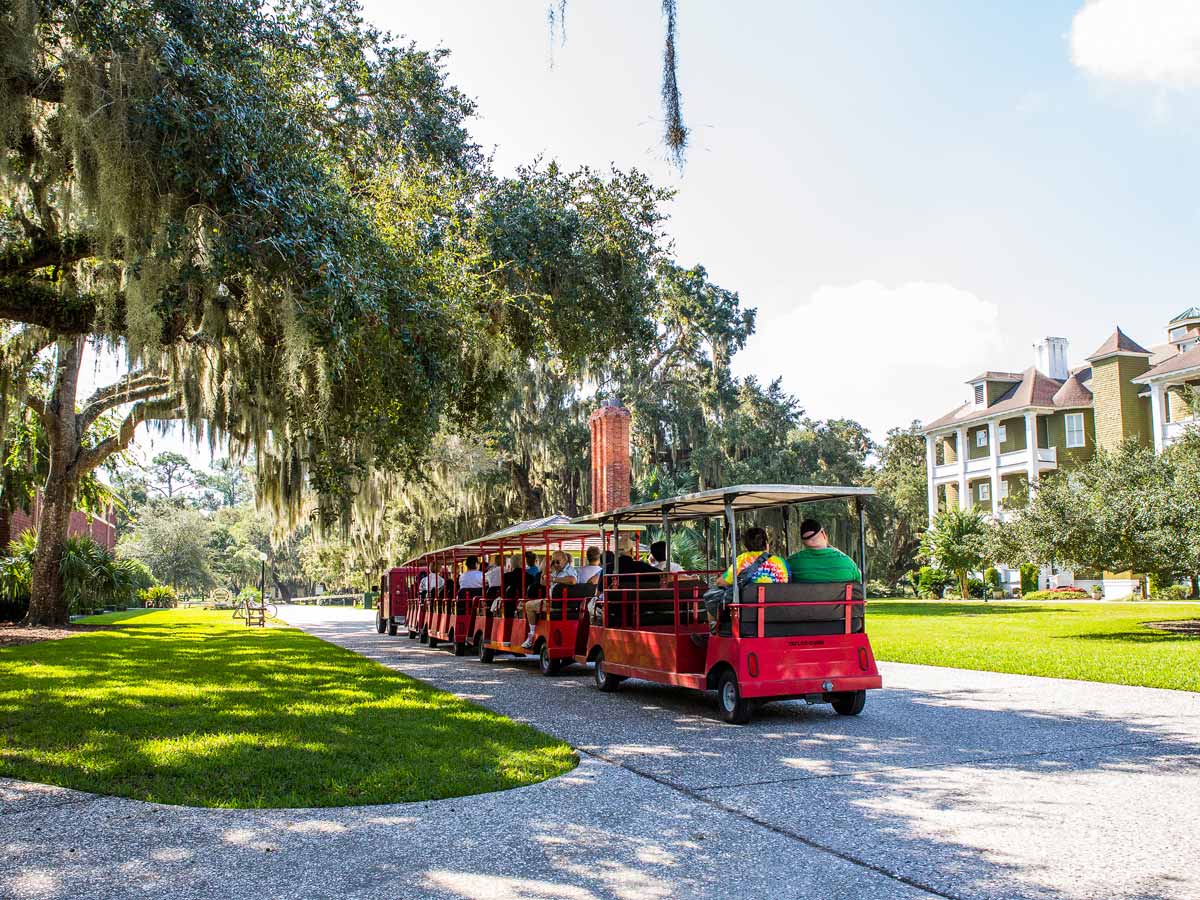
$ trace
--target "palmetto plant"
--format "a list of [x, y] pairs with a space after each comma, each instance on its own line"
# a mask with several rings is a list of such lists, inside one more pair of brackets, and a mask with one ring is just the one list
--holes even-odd
[[[72, 611], [89, 611], [98, 607], [130, 605], [135, 601], [138, 591], [154, 582], [148, 568], [134, 560], [119, 559], [93, 540], [85, 536], [71, 536], [66, 540], [59, 566], [65, 593]], [[32, 531], [26, 531], [9, 543], [9, 555], [0, 559], [0, 596], [15, 602], [26, 601], [29, 595], [32, 567], [36, 549], [36, 537]]]

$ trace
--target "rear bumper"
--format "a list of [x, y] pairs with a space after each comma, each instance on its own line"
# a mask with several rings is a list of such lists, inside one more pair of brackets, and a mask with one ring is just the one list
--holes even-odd
[[[836, 693], [876, 689], [882, 688], [882, 680], [880, 676], [861, 676], [794, 679], [765, 681], [746, 678], [740, 685], [742, 697], [759, 699], [768, 698], [790, 698], [816, 694]], [[832, 686], [825, 687], [827, 683]]]

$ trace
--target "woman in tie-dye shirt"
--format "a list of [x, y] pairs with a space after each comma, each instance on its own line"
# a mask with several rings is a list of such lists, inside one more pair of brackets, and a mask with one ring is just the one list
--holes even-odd
[[[747, 550], [737, 557], [736, 566], [739, 574], [754, 563], [763, 552], [769, 552], [769, 540], [765, 529], [753, 527], [746, 530], [743, 535], [743, 543]], [[778, 556], [771, 554], [761, 565], [751, 583], [786, 583], [789, 579], [787, 566], [784, 560]], [[732, 566], [717, 580], [720, 585], [728, 585], [733, 583], [733, 568]]]

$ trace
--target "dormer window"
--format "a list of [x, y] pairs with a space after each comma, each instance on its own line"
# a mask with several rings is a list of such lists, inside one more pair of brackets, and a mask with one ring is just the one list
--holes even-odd
[[1170, 330], [1169, 339], [1172, 342], [1176, 342], [1185, 338], [1188, 333], [1188, 328], [1185, 326], [1178, 326]]
[[975, 384], [973, 387], [974, 393], [974, 402], [976, 406], [983, 405], [985, 398], [985, 386], [983, 382]]

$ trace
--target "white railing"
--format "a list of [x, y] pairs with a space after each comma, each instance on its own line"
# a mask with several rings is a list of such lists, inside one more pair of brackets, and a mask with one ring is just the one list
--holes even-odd
[[1037, 448], [1037, 460], [1041, 462], [1057, 465], [1057, 447], [1052, 447], [1048, 448]]
[[1165, 423], [1164, 430], [1164, 443], [1169, 444], [1180, 438], [1188, 427], [1200, 427], [1200, 419], [1192, 418]]

